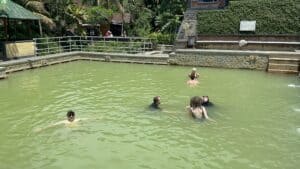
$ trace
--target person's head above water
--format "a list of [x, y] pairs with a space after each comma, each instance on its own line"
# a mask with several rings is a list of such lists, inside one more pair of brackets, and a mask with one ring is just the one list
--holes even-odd
[[67, 113], [67, 117], [68, 121], [70, 121], [71, 122], [75, 120], [75, 112], [71, 110], [70, 109]]
[[202, 96], [203, 102], [204, 103], [209, 103], [209, 97], [207, 96]]
[[153, 104], [157, 106], [160, 104], [160, 96], [155, 96], [153, 99]]
[[191, 98], [190, 101], [190, 107], [194, 108], [201, 107], [202, 103], [203, 103], [203, 99], [202, 98], [198, 96], [195, 96]]

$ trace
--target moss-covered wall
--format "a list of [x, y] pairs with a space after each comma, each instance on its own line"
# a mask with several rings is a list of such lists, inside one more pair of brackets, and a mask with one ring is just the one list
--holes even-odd
[[300, 0], [232, 0], [229, 5], [225, 10], [199, 11], [198, 16], [197, 34], [220, 34], [224, 35], [231, 34], [239, 34], [239, 25], [241, 20], [256, 20], [256, 30], [255, 34], [264, 35], [270, 35], [287, 34], [300, 35]]

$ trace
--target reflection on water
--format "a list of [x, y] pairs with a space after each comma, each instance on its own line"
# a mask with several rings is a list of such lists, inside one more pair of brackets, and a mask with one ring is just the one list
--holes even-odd
[[[293, 169], [299, 166], [299, 155], [300, 147], [299, 134], [300, 108], [299, 99], [300, 95], [299, 78], [292, 76], [268, 74], [263, 72], [239, 70], [198, 68], [201, 74], [198, 86], [191, 88], [186, 83], [190, 67], [183, 67], [103, 63], [95, 62], [75, 62], [13, 74], [9, 79], [0, 82], [0, 124], [1, 128], [0, 137], [0, 168], [22, 168], [26, 169], [39, 168], [47, 169], [58, 168], [68, 169], [85, 168], [217, 168], [286, 168]], [[215, 106], [207, 107], [208, 115], [218, 123], [200, 121], [192, 119], [185, 110], [190, 98], [195, 95], [208, 95]], [[89, 118], [79, 122], [75, 127], [67, 127], [63, 125], [48, 128], [46, 127], [64, 119], [68, 110], [74, 110], [77, 118]], [[161, 95], [162, 111], [151, 111], [146, 108], [152, 101], [153, 96]], [[37, 133], [35, 129], [45, 129]]]

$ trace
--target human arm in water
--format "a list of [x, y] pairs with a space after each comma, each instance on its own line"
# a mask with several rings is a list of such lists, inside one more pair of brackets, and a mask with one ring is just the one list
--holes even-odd
[[216, 121], [212, 119], [209, 117], [208, 118], [208, 114], [204, 106], [202, 106], [203, 114], [204, 118], [210, 121], [215, 122], [216, 122]]

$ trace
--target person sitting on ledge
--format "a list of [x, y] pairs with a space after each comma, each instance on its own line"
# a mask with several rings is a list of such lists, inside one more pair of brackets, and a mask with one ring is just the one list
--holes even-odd
[[153, 98], [153, 102], [149, 107], [150, 109], [154, 110], [158, 110], [162, 109], [159, 107], [160, 103], [160, 96], [156, 96]]

